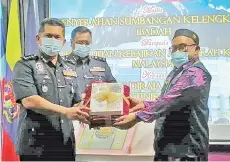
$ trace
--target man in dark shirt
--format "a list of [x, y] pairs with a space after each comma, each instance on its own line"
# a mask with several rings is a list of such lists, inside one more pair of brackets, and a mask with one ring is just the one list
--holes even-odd
[[162, 89], [161, 95], [154, 101], [148, 101], [140, 102], [135, 100], [131, 100], [135, 105], [132, 109], [132, 111], [138, 111], [119, 118], [117, 123], [113, 124], [122, 129], [128, 129], [140, 121], [149, 122], [156, 120], [155, 127], [155, 139], [154, 143], [155, 155], [155, 161], [181, 160], [182, 161], [208, 161], [209, 135], [208, 123], [209, 111], [207, 103], [209, 95], [211, 80], [211, 76], [209, 72], [199, 60], [199, 53], [200, 49], [199, 44], [199, 38], [197, 34], [190, 30], [186, 29], [180, 29], [175, 32], [172, 42], [172, 47], [170, 48], [172, 55], [172, 63], [174, 64], [174, 68], [168, 76]]
[[84, 123], [88, 123], [87, 117], [90, 109], [80, 104], [75, 105], [81, 101], [75, 68], [73, 65], [66, 62], [58, 55], [65, 43], [65, 27], [61, 20], [51, 18], [43, 20], [40, 26], [39, 33], [36, 37], [40, 50], [37, 55], [31, 55], [22, 57], [22, 59], [16, 63], [13, 74], [13, 87], [16, 100], [21, 106], [21, 111], [19, 115], [19, 131], [18, 133], [17, 152], [20, 156], [20, 161], [75, 161], [75, 146], [73, 125], [71, 120], [78, 120]]

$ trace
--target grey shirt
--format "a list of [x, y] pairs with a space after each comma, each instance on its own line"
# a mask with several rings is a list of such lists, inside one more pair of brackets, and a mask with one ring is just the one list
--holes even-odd
[[[21, 100], [29, 96], [38, 95], [51, 102], [65, 107], [70, 107], [74, 104], [80, 102], [80, 96], [78, 84], [75, 70], [73, 65], [66, 63], [59, 55], [57, 64], [55, 65], [41, 54], [36, 55], [22, 57], [22, 59], [16, 63], [13, 74], [13, 87], [17, 103], [21, 103]], [[19, 117], [20, 122], [18, 135], [17, 150], [18, 154], [31, 154], [31, 152], [38, 154], [42, 152], [44, 145], [40, 140], [38, 144], [37, 138], [46, 138], [46, 136], [51, 135], [52, 137], [52, 132], [61, 131], [63, 135], [63, 143], [67, 142], [69, 138], [73, 138], [73, 126], [72, 122], [64, 116], [47, 110], [36, 109], [30, 110], [31, 109], [26, 109], [22, 106], [21, 111]]]
[[90, 56], [85, 59], [81, 59], [77, 56], [74, 54], [72, 53], [64, 57], [64, 61], [65, 59], [67, 62], [72, 64], [76, 66], [77, 77], [78, 79], [80, 90], [81, 93], [83, 93], [88, 86], [89, 86], [91, 82], [96, 80], [97, 81], [99, 80], [112, 83], [117, 81], [116, 80], [111, 73], [111, 70], [105, 58], [93, 56]]

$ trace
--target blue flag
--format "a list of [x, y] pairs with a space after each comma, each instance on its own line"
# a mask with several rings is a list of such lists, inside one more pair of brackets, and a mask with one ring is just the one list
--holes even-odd
[[[25, 36], [25, 55], [29, 55], [34, 54], [37, 52], [38, 46], [36, 40], [37, 28], [36, 22], [38, 22], [37, 18], [36, 17], [36, 11], [34, 1], [35, 0], [30, 0], [28, 6], [27, 16], [27, 20]], [[38, 2], [36, 1], [35, 1], [36, 4]]]

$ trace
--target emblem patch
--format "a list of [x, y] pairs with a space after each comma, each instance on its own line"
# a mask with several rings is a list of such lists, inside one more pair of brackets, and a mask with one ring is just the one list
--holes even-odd
[[37, 73], [40, 74], [47, 74], [47, 71], [42, 63], [38, 62], [37, 62], [35, 66], [36, 66]]

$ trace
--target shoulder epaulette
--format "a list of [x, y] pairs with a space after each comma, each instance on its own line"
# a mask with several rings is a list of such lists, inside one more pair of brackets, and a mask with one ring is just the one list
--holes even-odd
[[68, 55], [65, 56], [62, 56], [63, 60], [71, 64], [75, 65], [76, 63], [77, 62]]
[[22, 59], [27, 61], [30, 60], [38, 60], [40, 58], [36, 55], [29, 55], [21, 57]]
[[106, 58], [102, 57], [94, 56], [90, 56], [90, 58], [100, 61], [105, 62], [106, 60]]

